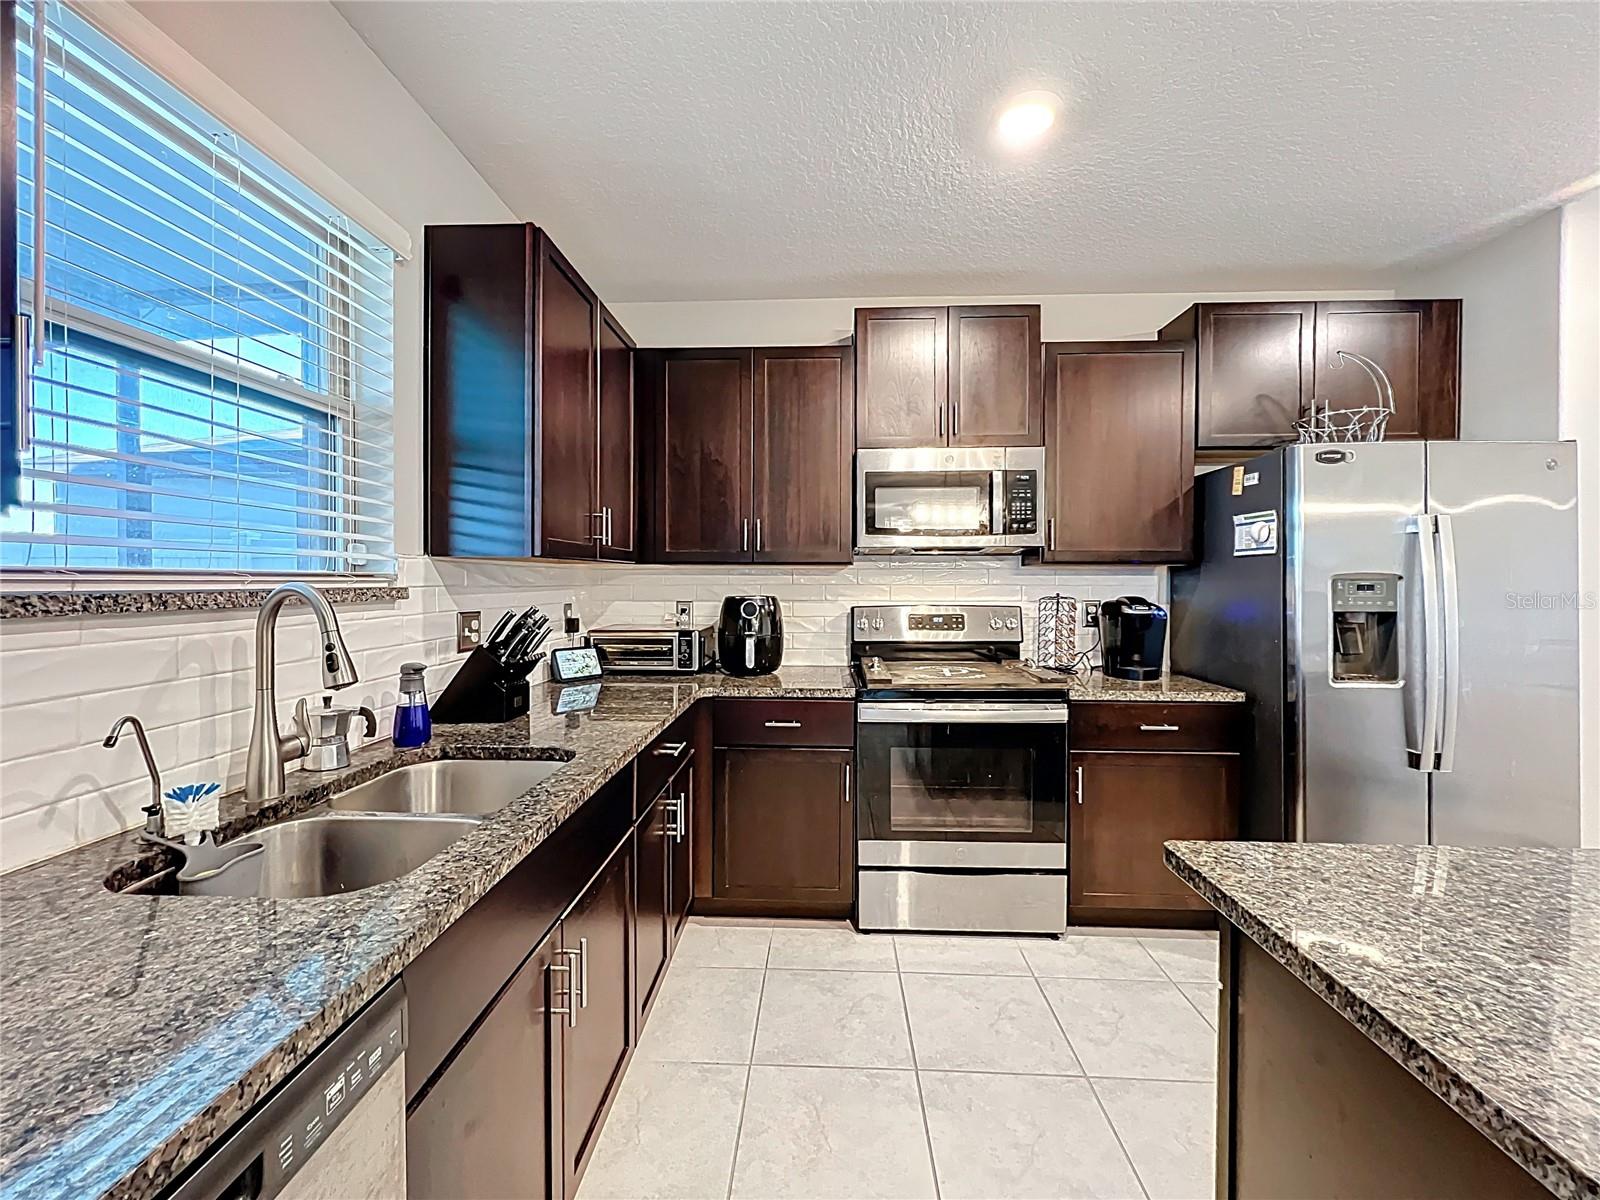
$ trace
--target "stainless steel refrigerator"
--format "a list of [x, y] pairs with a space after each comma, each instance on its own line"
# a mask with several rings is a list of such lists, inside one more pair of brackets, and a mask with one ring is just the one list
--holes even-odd
[[1197, 480], [1201, 529], [1197, 564], [1171, 572], [1171, 669], [1245, 689], [1251, 696], [1254, 737], [1246, 773], [1244, 836], [1263, 839], [1456, 845], [1578, 845], [1580, 832], [1577, 476], [1573, 443], [1399, 442], [1292, 446]]

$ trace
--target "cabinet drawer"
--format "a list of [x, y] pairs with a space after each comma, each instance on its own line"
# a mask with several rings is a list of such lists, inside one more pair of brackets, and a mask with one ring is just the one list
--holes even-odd
[[1070, 703], [1069, 736], [1071, 749], [1159, 751], [1237, 751], [1244, 705], [1233, 703], [1170, 703], [1098, 701]]
[[684, 713], [638, 755], [636, 771], [635, 817], [642, 816], [648, 809], [676, 771], [692, 757], [694, 746], [694, 705]]
[[854, 742], [854, 704], [848, 701], [774, 700], [716, 700], [714, 734], [715, 745], [852, 747]]

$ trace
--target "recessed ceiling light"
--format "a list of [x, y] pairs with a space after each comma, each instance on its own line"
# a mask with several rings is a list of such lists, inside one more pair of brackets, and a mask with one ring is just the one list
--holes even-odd
[[1061, 106], [1060, 98], [1053, 93], [1033, 90], [1014, 97], [1001, 108], [995, 123], [995, 138], [1002, 147], [1011, 150], [1023, 150], [1039, 144], [1054, 125]]

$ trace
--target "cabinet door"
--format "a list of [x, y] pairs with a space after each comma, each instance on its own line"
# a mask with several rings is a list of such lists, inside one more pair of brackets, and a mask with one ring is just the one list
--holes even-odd
[[850, 562], [852, 557], [851, 456], [852, 357], [850, 347], [760, 349], [753, 353], [752, 439], [752, 515], [754, 522], [754, 559], [758, 562]]
[[1049, 561], [1182, 561], [1191, 554], [1193, 531], [1193, 450], [1194, 390], [1193, 347], [1185, 341], [1054, 343], [1046, 346], [1046, 432], [1048, 504], [1045, 557]]
[[599, 531], [595, 500], [597, 408], [597, 302], [584, 281], [541, 231], [535, 281], [535, 393], [537, 397], [539, 466], [537, 502], [540, 556], [564, 558], [595, 558]]
[[412, 1200], [500, 1200], [504, 1198], [541, 1198], [561, 1195], [554, 1142], [556, 1104], [555, 1056], [560, 1049], [560, 1018], [551, 1016], [551, 1006], [565, 1006], [565, 983], [555, 981], [548, 970], [556, 956], [554, 934], [527, 959], [445, 1071], [416, 1102], [406, 1122], [407, 1193]]
[[651, 803], [635, 834], [635, 966], [637, 1019], [641, 1027], [666, 968], [673, 926], [669, 914], [669, 885], [670, 861], [674, 847], [669, 829], [672, 824], [672, 795], [669, 787], [661, 791]]
[[857, 448], [915, 447], [946, 444], [948, 436], [948, 309], [943, 307], [856, 309], [855, 343]]
[[1307, 303], [1241, 303], [1198, 306], [1195, 334], [1198, 358], [1198, 446], [1203, 449], [1271, 446], [1297, 440], [1292, 423], [1309, 409], [1312, 384], [1314, 305]]
[[424, 242], [424, 375], [425, 551], [438, 556], [525, 558], [534, 552], [533, 398], [532, 369], [528, 352], [533, 226], [519, 224], [427, 227]]
[[1205, 903], [1164, 866], [1163, 843], [1174, 839], [1223, 839], [1236, 837], [1238, 756], [1232, 754], [1111, 752], [1081, 752], [1070, 755], [1072, 769], [1069, 842], [1069, 906], [1074, 909], [1205, 909]]
[[1043, 438], [1040, 351], [1040, 308], [1033, 305], [951, 307], [949, 313], [950, 444], [965, 446], [1038, 446]]
[[635, 488], [634, 351], [632, 340], [603, 305], [600, 309], [598, 336], [598, 418], [597, 509], [602, 513], [599, 557], [606, 560], [634, 561], [637, 553]]
[[1368, 357], [1382, 369], [1394, 388], [1395, 412], [1386, 426], [1385, 440], [1453, 439], [1459, 435], [1459, 301], [1392, 300], [1319, 302], [1316, 306], [1314, 393], [1319, 406], [1346, 409], [1380, 404], [1378, 391], [1368, 374], [1356, 363], [1339, 364], [1336, 352], [1341, 349]]
[[630, 908], [632, 840], [624, 841], [577, 901], [560, 926], [560, 943], [578, 1006], [575, 1022], [564, 1031], [562, 1056], [563, 1168], [567, 1196], [573, 1196], [597, 1141], [607, 1109], [619, 1083], [631, 1044], [633, 974], [630, 949]]
[[666, 921], [670, 937], [675, 940], [688, 914], [693, 892], [693, 851], [695, 765], [693, 760], [678, 772], [669, 788], [672, 805], [671, 836], [667, 846], [668, 860], [668, 887]]
[[748, 562], [751, 554], [750, 491], [750, 405], [751, 359], [749, 350], [679, 350], [662, 355], [656, 418], [656, 474], [658, 482], [656, 556], [662, 562]]
[[713, 794], [713, 889], [717, 898], [767, 903], [771, 910], [797, 913], [848, 909], [854, 894], [854, 833], [848, 783], [851, 754], [847, 751], [742, 746], [715, 750], [717, 779]]

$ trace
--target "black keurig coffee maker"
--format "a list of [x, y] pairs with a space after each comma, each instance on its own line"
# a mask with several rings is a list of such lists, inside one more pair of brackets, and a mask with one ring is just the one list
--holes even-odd
[[726, 673], [738, 676], [766, 674], [777, 670], [782, 661], [783, 643], [781, 610], [777, 598], [770, 596], [728, 596], [722, 603], [718, 628], [718, 663]]
[[1159, 679], [1163, 670], [1168, 615], [1164, 608], [1142, 597], [1125, 596], [1101, 603], [1100, 610], [1102, 641], [1102, 670], [1105, 677], [1133, 681], [1149, 681]]

